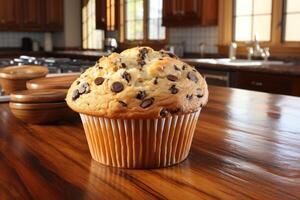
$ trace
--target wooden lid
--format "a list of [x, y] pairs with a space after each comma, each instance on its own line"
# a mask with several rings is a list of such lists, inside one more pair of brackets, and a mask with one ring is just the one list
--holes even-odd
[[23, 66], [13, 66], [7, 67], [0, 69], [0, 78], [11, 79], [30, 79], [40, 77], [42, 77], [48, 74], [48, 68], [43, 66], [37, 66], [25, 65]]
[[79, 74], [65, 75], [60, 75], [48, 77], [33, 79], [26, 82], [26, 85], [27, 89], [68, 89], [74, 81], [78, 78], [80, 74], [78, 73]]
[[35, 90], [30, 90], [16, 91], [10, 94], [11, 100], [12, 102], [27, 103], [41, 103], [60, 102], [64, 102], [67, 92], [67, 89], [39, 89]]

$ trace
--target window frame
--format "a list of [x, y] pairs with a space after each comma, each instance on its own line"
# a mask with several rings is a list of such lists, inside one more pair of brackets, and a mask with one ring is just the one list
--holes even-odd
[[[243, 43], [249, 43], [253, 42], [252, 40], [242, 41], [236, 41], [235, 38], [236, 33], [235, 32], [235, 27], [236, 17], [234, 13], [236, 8], [236, 1], [234, 0], [232, 4], [232, 12], [233, 10], [232, 17], [232, 25], [233, 23], [232, 30], [232, 41], [238, 44]], [[266, 41], [258, 41], [261, 43], [267, 44], [271, 42], [272, 38], [272, 28], [273, 14], [273, 10], [274, 0], [270, 0], [272, 1], [271, 10], [271, 15], [270, 32], [270, 40]], [[254, 15], [253, 10], [251, 14], [252, 15], [250, 15], [252, 19], [251, 28], [252, 29], [251, 36], [253, 33], [253, 21], [255, 16], [257, 16], [258, 15]]]
[[165, 31], [166, 35], [165, 39], [161, 40], [152, 40], [148, 39], [148, 27], [149, 1], [151, 0], [143, 0], [144, 4], [143, 3], [144, 9], [143, 26], [144, 36], [142, 40], [130, 40], [126, 39], [125, 34], [126, 34], [125, 25], [126, 8], [125, 7], [125, 0], [120, 0], [119, 5], [120, 11], [119, 36], [121, 45], [122, 45], [126, 48], [139, 45], [148, 45], [154, 47], [161, 48], [168, 43], [169, 36], [169, 32], [167, 27], [165, 27], [166, 33]]
[[[271, 37], [270, 41], [264, 41], [260, 42], [261, 45], [270, 47], [271, 55], [278, 55], [299, 56], [300, 52], [300, 41], [291, 42], [289, 41], [284, 41], [284, 8], [285, 3], [286, 5], [286, 0], [273, 0], [272, 6], [271, 27]], [[219, 0], [219, 24], [218, 28], [219, 32], [224, 34], [219, 34], [219, 46], [218, 44], [219, 53], [224, 54], [228, 54], [228, 47], [231, 42], [235, 42], [233, 37], [234, 31], [234, 0]], [[249, 44], [245, 42], [236, 42], [238, 46], [237, 50], [238, 54], [247, 55], [247, 48]]]

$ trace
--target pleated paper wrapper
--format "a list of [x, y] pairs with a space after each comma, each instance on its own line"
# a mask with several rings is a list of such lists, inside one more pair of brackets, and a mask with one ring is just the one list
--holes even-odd
[[81, 114], [80, 114], [83, 124], [90, 152], [93, 159], [105, 165], [123, 168], [157, 168], [170, 166], [178, 163], [182, 161], [187, 157], [190, 150], [195, 128], [197, 123], [200, 112], [200, 109], [199, 111], [183, 115], [175, 115], [171, 117], [156, 119], [112, 119]]

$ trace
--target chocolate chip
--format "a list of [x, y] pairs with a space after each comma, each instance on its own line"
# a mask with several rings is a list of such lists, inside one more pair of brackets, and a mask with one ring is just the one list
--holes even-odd
[[139, 56], [141, 59], [145, 59], [146, 54], [148, 53], [148, 49], [146, 48], [143, 48], [139, 49], [140, 54], [139, 55]]
[[79, 94], [84, 94], [86, 90], [85, 84], [83, 84], [79, 87], [78, 92], [79, 90]]
[[155, 85], [158, 84], [158, 77], [155, 77], [153, 82]]
[[167, 55], [170, 55], [168, 56], [172, 58], [176, 58], [178, 57], [174, 54], [170, 52], [166, 52]]
[[204, 96], [201, 94], [195, 95], [199, 98], [202, 98]]
[[73, 101], [77, 99], [77, 97], [78, 99], [80, 95], [78, 89], [75, 89], [72, 94], [72, 99]]
[[168, 114], [169, 113], [167, 109], [163, 108], [160, 112], [160, 116], [162, 117], [166, 117]]
[[85, 89], [85, 92], [86, 94], [90, 92], [90, 86], [88, 84]]
[[158, 60], [163, 60], [163, 58], [159, 58]]
[[182, 70], [185, 70], [186, 69], [186, 65], [183, 65], [182, 68]]
[[126, 71], [122, 74], [122, 78], [124, 78], [128, 83], [131, 79], [131, 75], [127, 72]]
[[187, 77], [189, 79], [195, 82], [196, 84], [198, 80], [198, 79], [194, 73], [190, 72], [188, 72]]
[[139, 91], [136, 97], [138, 99], [143, 100], [146, 96], [146, 92], [144, 91]]
[[127, 104], [126, 103], [122, 101], [118, 101], [122, 106], [127, 107]]
[[125, 63], [121, 63], [121, 67], [124, 68], [126, 68], [127, 67]]
[[79, 85], [80, 83], [79, 79], [77, 82], [76, 80], [76, 85]]
[[174, 69], [178, 71], [180, 71], [180, 69], [175, 65], [174, 64]]
[[178, 79], [176, 76], [172, 75], [167, 75], [167, 79], [174, 82], [175, 81], [179, 80]]
[[123, 84], [120, 82], [114, 82], [111, 87], [111, 89], [112, 91], [117, 93], [122, 91], [124, 88]]
[[142, 67], [147, 63], [143, 60], [138, 60], [138, 65], [140, 65]]
[[193, 94], [189, 94], [191, 95], [187, 94], [186, 97], [188, 100], [192, 100], [193, 96]]
[[140, 107], [145, 108], [146, 108], [152, 105], [154, 101], [154, 98], [149, 98], [144, 100], [143, 100], [140, 105]]
[[169, 91], [172, 93], [170, 94], [174, 94], [178, 93], [178, 90], [175, 85], [172, 85], [169, 89]]
[[102, 85], [105, 80], [103, 77], [97, 77], [94, 81], [95, 84], [98, 85]]
[[98, 65], [98, 69], [100, 69], [100, 70], [104, 68], [99, 66]]

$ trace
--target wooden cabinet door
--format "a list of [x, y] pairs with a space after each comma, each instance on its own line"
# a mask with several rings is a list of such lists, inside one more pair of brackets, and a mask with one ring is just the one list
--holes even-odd
[[43, 13], [42, 7], [41, 0], [23, 0], [22, 8], [23, 16], [23, 27], [25, 30], [29, 30], [32, 31], [37, 30], [37, 31], [42, 29]]
[[191, 26], [196, 25], [201, 25], [205, 26], [210, 25], [217, 25], [218, 9], [218, 0], [163, 0], [163, 25], [169, 27]]
[[96, 0], [96, 29], [106, 30], [106, 0]]
[[163, 0], [163, 11], [162, 24], [165, 26], [177, 26], [182, 23], [183, 19], [184, 10], [183, 9], [184, 5], [184, 1], [182, 0]]
[[201, 8], [202, 0], [190, 0], [188, 1], [183, 1], [182, 16], [183, 14], [186, 19], [190, 18], [190, 19], [194, 18], [198, 18], [198, 20], [200, 15], [201, 17], [201, 12], [198, 11], [202, 9]]
[[0, 30], [16, 30], [20, 29], [20, 7], [21, 0], [0, 0]]
[[203, 2], [201, 11], [202, 10], [201, 24], [205, 26], [212, 25], [217, 25], [218, 23], [218, 0], [212, 0], [206, 1], [208, 0], [203, 0]]
[[293, 83], [293, 79], [292, 78], [288, 76], [278, 75], [264, 74], [252, 72], [237, 72], [236, 75], [236, 87], [239, 88], [253, 90], [271, 93], [280, 94], [286, 94], [291, 95], [292, 93]]
[[45, 2], [45, 9], [44, 7], [45, 13], [45, 19], [44, 24], [46, 32], [47, 31], [62, 31], [63, 29], [64, 23], [64, 19], [63, 12], [64, 14], [63, 8], [64, 10], [63, 0], [44, 0]]

